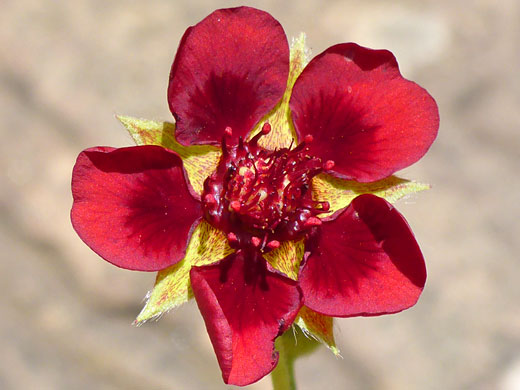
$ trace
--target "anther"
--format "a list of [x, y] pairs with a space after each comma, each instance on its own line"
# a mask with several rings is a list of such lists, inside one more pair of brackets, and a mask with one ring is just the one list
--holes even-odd
[[238, 239], [235, 233], [231, 232], [227, 234], [227, 238], [230, 243], [234, 243], [238, 242]]
[[308, 144], [308, 143], [312, 143], [313, 141], [313, 136], [309, 134], [307, 134], [304, 138], [304, 142]]
[[261, 239], [258, 237], [254, 236], [251, 238], [251, 242], [254, 247], [259, 247], [261, 243]]
[[273, 241], [270, 241], [267, 245], [268, 248], [272, 249], [276, 249], [280, 247], [280, 242], [276, 240], [271, 240]]
[[322, 211], [327, 212], [325, 211], [329, 211], [330, 207], [330, 206], [329, 202], [325, 201], [323, 202], [321, 202], [321, 207]]
[[270, 126], [269, 122], [265, 122], [263, 126], [261, 131], [262, 133], [262, 134], [266, 135], [270, 133], [271, 129], [271, 124]]
[[326, 171], [330, 170], [335, 166], [335, 162], [333, 160], [329, 160], [327, 161], [326, 161], [323, 167], [324, 170]]
[[229, 126], [227, 126], [224, 131], [224, 134], [227, 136], [231, 137], [232, 135], [232, 128]]
[[204, 198], [205, 203], [212, 206], [216, 205], [216, 200], [213, 194], [206, 194]]
[[230, 207], [233, 211], [238, 212], [239, 212], [241, 207], [240, 202], [235, 200], [235, 201], [230, 202]]
[[306, 226], [319, 226], [323, 223], [322, 222], [319, 218], [315, 217], [309, 217], [304, 224]]

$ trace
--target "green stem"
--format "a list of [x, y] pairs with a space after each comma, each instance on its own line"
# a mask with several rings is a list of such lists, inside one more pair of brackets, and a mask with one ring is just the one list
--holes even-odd
[[294, 376], [294, 357], [288, 352], [287, 340], [285, 335], [276, 339], [276, 347], [279, 352], [279, 360], [277, 366], [271, 374], [271, 378], [273, 387], [273, 390], [296, 390], [296, 386]]

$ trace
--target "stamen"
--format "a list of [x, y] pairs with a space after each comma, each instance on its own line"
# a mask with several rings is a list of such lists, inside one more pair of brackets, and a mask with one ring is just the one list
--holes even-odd
[[304, 137], [303, 141], [308, 144], [313, 142], [313, 136], [309, 134], [308, 134]]
[[250, 145], [255, 146], [256, 146], [259, 139], [263, 136], [269, 134], [271, 130], [271, 125], [268, 123], [270, 122], [265, 122], [261, 129], [249, 142]]
[[272, 249], [276, 249], [280, 247], [280, 242], [276, 240], [271, 240], [273, 241], [270, 241], [267, 245], [268, 248]]
[[241, 206], [240, 202], [235, 200], [235, 201], [230, 202], [230, 207], [233, 211], [238, 212], [240, 211]]
[[230, 138], [232, 135], [232, 128], [229, 126], [227, 126], [224, 131], [224, 134], [223, 134], [221, 143], [223, 155], [226, 157], [229, 155], [229, 152], [226, 140], [226, 138]]
[[329, 160], [327, 161], [326, 161], [323, 167], [324, 170], [327, 171], [331, 170], [335, 165], [335, 162], [333, 160]]
[[261, 239], [258, 237], [254, 236], [251, 238], [251, 242], [254, 247], [259, 247], [261, 243]]
[[323, 223], [322, 222], [319, 218], [315, 217], [309, 217], [304, 224], [306, 226], [319, 226]]
[[263, 126], [261, 131], [262, 133], [262, 134], [266, 135], [270, 133], [271, 129], [271, 124], [270, 126], [269, 122], [265, 122]]
[[204, 198], [205, 203], [212, 206], [216, 205], [216, 200], [213, 194], [206, 194]]

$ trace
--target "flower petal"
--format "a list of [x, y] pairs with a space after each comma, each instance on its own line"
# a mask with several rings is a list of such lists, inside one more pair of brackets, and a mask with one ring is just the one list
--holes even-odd
[[289, 50], [284, 31], [280, 24], [266, 12], [247, 7], [216, 10], [199, 23], [186, 31], [182, 39], [174, 62], [171, 69], [168, 96], [169, 105], [177, 124], [176, 137], [179, 142], [185, 145], [215, 143], [219, 142], [227, 125], [232, 128], [234, 137], [246, 136], [263, 115], [272, 109], [282, 97], [286, 86], [289, 68]]
[[313, 310], [326, 315], [343, 317], [359, 315], [365, 316], [399, 312], [415, 304], [423, 288], [426, 277], [426, 272], [422, 254], [408, 225], [403, 216], [385, 200], [366, 193], [354, 199], [349, 207], [335, 220], [322, 225], [321, 237], [311, 253], [301, 272], [299, 279], [306, 305]]
[[183, 304], [193, 297], [189, 275], [192, 266], [208, 265], [216, 262], [233, 252], [223, 232], [215, 228], [204, 220], [201, 221], [194, 230], [186, 251], [186, 255], [183, 260], [165, 269], [158, 272], [154, 287], [147, 297], [147, 301], [145, 306], [139, 314], [134, 324], [139, 325], [147, 321], [158, 317], [168, 311]]
[[361, 194], [370, 193], [383, 198], [392, 204], [405, 196], [429, 189], [429, 185], [392, 176], [386, 178], [375, 182], [365, 183], [338, 178], [323, 173], [313, 178], [312, 187], [313, 199], [320, 202], [327, 201], [329, 204], [329, 212], [320, 214], [321, 220], [333, 219], [336, 213], [349, 205], [352, 200]]
[[77, 233], [88, 246], [106, 260], [115, 265], [127, 269], [147, 271], [156, 271], [167, 267], [179, 261], [184, 257], [185, 249], [195, 221], [201, 216], [200, 204], [189, 194], [183, 173], [181, 159], [174, 153], [158, 146], [142, 146], [117, 149], [105, 147], [87, 149], [79, 155], [73, 171], [72, 190], [74, 201], [71, 213], [72, 224]]
[[278, 360], [278, 354], [274, 348], [274, 340], [292, 324], [301, 306], [301, 293], [295, 282], [267, 270], [265, 261], [258, 255], [246, 255], [242, 250], [229, 256], [217, 264], [199, 267], [193, 267], [190, 274], [194, 295], [203, 317], [226, 383], [243, 386], [255, 382], [273, 370]]
[[215, 171], [222, 153], [219, 147], [208, 145], [201, 145], [185, 146], [180, 144], [176, 141], [174, 136], [175, 130], [175, 124], [167, 122], [159, 122], [123, 116], [117, 116], [117, 118], [130, 133], [137, 145], [158, 145], [174, 151], [181, 157], [188, 181], [190, 192], [196, 199], [199, 199], [203, 191], [203, 183], [208, 176]]
[[311, 336], [327, 346], [335, 356], [339, 356], [340, 354], [339, 350], [336, 346], [333, 329], [333, 317], [327, 316], [313, 311], [304, 305], [301, 309], [295, 322], [297, 325], [307, 336]]
[[366, 182], [380, 180], [420, 159], [426, 153], [436, 136], [439, 123], [438, 109], [434, 100], [422, 87], [401, 77], [395, 57], [389, 51], [368, 49], [352, 43], [346, 43], [331, 47], [311, 61], [296, 81], [290, 103], [296, 130], [299, 138], [311, 133], [314, 139], [310, 146], [311, 152], [325, 160], [333, 160], [335, 165], [332, 171], [336, 176]]

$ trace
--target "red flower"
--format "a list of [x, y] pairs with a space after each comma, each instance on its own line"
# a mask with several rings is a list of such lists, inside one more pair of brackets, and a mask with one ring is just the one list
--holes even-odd
[[[172, 303], [169, 308], [188, 299], [192, 291], [203, 316], [226, 383], [247, 385], [269, 373], [278, 362], [273, 342], [300, 316], [304, 329], [326, 338], [311, 325], [328, 322], [329, 317], [367, 316], [398, 312], [415, 304], [427, 278], [422, 254], [406, 221], [388, 201], [369, 193], [381, 193], [406, 182], [389, 176], [423, 157], [436, 136], [439, 121], [436, 103], [424, 89], [402, 77], [393, 54], [384, 50], [372, 50], [350, 43], [335, 45], [313, 59], [301, 73], [303, 51], [295, 50], [290, 64], [289, 48], [282, 26], [268, 14], [250, 7], [218, 10], [185, 32], [171, 70], [167, 99], [177, 125], [162, 125], [121, 118], [144, 146], [116, 149], [105, 147], [88, 149], [80, 154], [73, 172], [72, 187], [74, 202], [71, 214], [73, 226], [88, 246], [109, 262], [126, 269], [159, 272], [156, 288], [163, 289], [154, 304]], [[209, 145], [221, 144], [221, 152]]]

